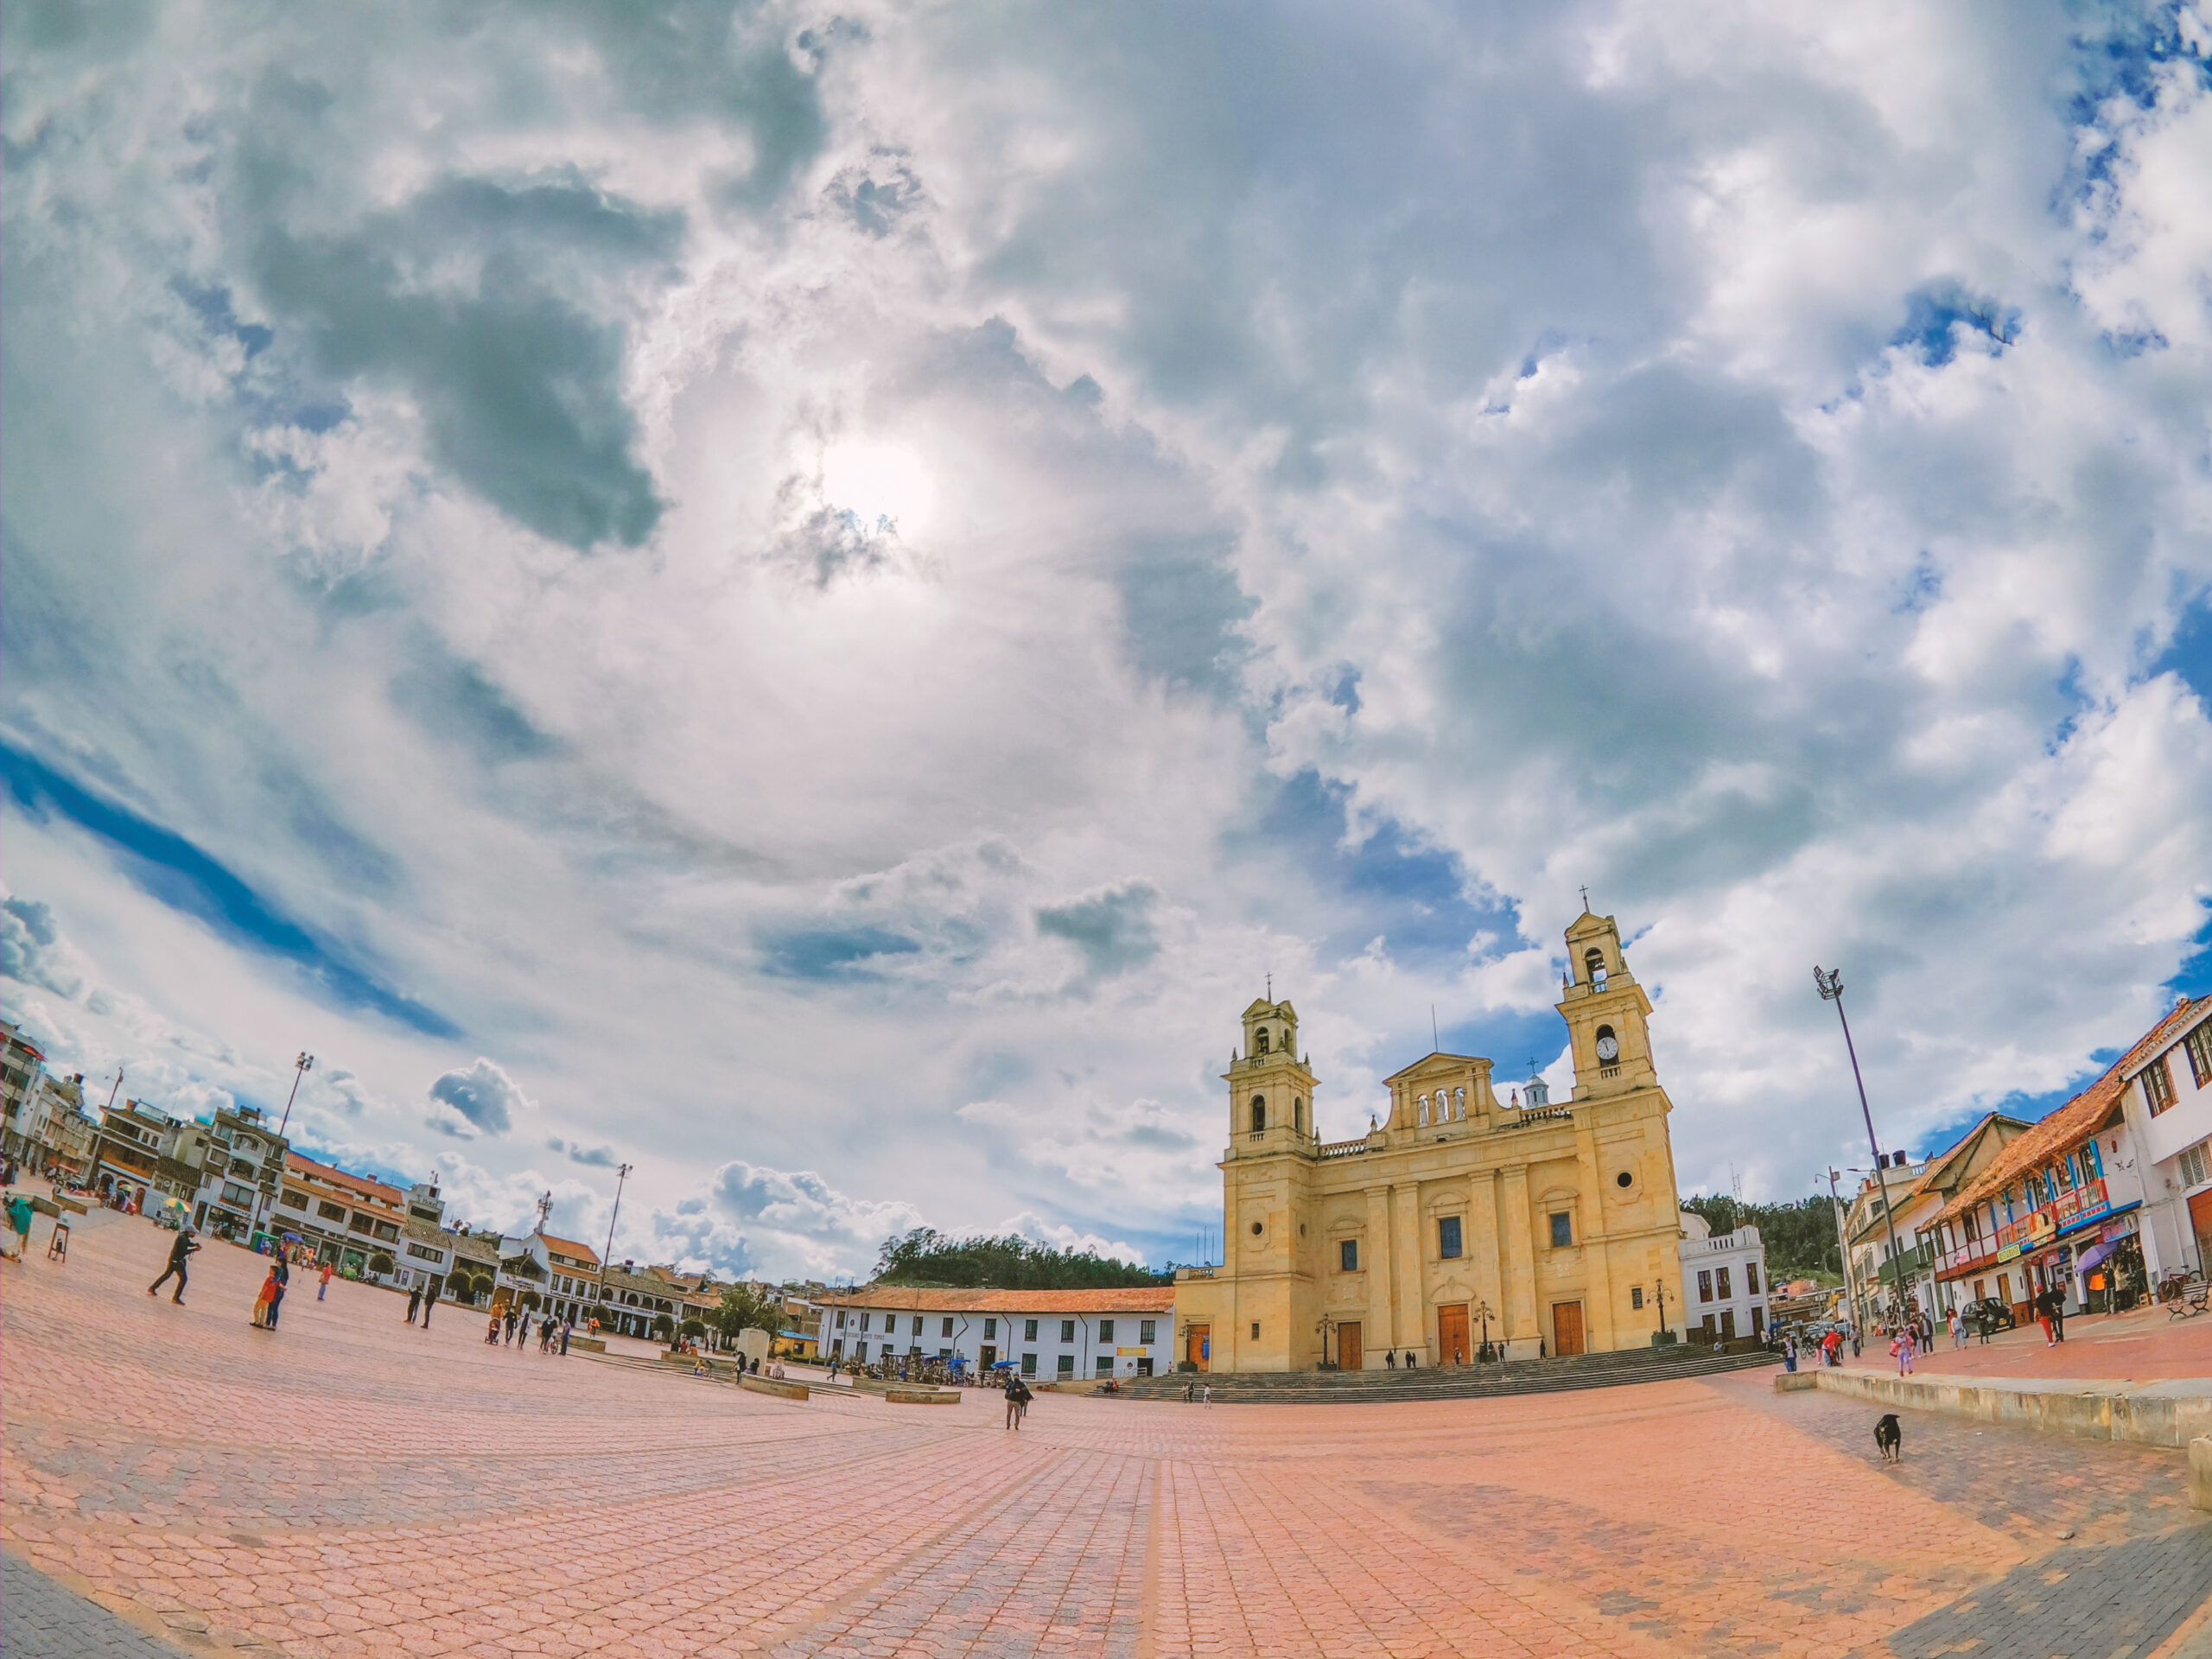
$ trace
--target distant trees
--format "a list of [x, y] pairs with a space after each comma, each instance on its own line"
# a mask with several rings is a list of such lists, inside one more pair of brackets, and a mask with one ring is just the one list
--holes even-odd
[[1018, 1289], [1080, 1289], [1156, 1286], [1172, 1282], [1173, 1275], [1085, 1251], [1065, 1250], [1014, 1235], [999, 1237], [979, 1236], [957, 1239], [924, 1227], [886, 1239], [880, 1247], [875, 1279], [878, 1283]]
[[1839, 1279], [1842, 1270], [1831, 1202], [1827, 1195], [1817, 1195], [1784, 1204], [1740, 1204], [1731, 1196], [1699, 1194], [1682, 1199], [1681, 1208], [1703, 1217], [1717, 1236], [1748, 1224], [1758, 1229], [1764, 1246], [1770, 1279], [1777, 1281], [1822, 1274]]
[[734, 1344], [744, 1329], [760, 1329], [773, 1336], [779, 1324], [779, 1310], [773, 1300], [755, 1285], [741, 1282], [722, 1287], [720, 1306], [713, 1316], [713, 1323], [725, 1346]]
[[395, 1262], [389, 1254], [380, 1251], [371, 1255], [367, 1263], [370, 1273], [379, 1275], [389, 1274], [395, 1270]]

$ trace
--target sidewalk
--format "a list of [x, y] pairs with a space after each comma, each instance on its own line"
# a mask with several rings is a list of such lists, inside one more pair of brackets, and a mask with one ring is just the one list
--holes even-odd
[[[2120, 1314], [2076, 1316], [2065, 1321], [2066, 1341], [2047, 1347], [2039, 1326], [2031, 1323], [2013, 1331], [1994, 1334], [1986, 1346], [1969, 1333], [1966, 1348], [1953, 1350], [1948, 1332], [1938, 1331], [1934, 1351], [1916, 1358], [1915, 1375], [1969, 1377], [2159, 1380], [2187, 1378], [2212, 1379], [2212, 1314], [2174, 1320], [2162, 1306]], [[1869, 1333], [1863, 1355], [1854, 1361], [1846, 1348], [1843, 1369], [1895, 1374], [1897, 1367], [1884, 1341]]]

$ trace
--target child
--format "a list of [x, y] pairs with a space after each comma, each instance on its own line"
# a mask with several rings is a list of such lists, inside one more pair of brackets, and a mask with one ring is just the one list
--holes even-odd
[[1890, 1351], [1897, 1359], [1900, 1376], [1912, 1375], [1915, 1344], [1912, 1335], [1909, 1330], [1901, 1330], [1891, 1342]]
[[269, 1329], [268, 1314], [276, 1295], [278, 1284], [276, 1268], [273, 1263], [257, 1294], [253, 1308], [251, 1322], [256, 1328]]

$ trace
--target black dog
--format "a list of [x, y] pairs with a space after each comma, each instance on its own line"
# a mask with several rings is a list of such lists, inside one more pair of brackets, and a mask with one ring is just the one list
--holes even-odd
[[1894, 1414], [1886, 1414], [1878, 1419], [1872, 1433], [1883, 1462], [1901, 1462], [1901, 1430], [1898, 1419]]

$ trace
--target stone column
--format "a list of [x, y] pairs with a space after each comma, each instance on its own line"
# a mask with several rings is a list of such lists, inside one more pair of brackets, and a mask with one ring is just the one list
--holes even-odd
[[1424, 1261], [1426, 1245], [1420, 1208], [1421, 1188], [1417, 1180], [1395, 1185], [1392, 1193], [1394, 1215], [1394, 1325], [1395, 1345], [1402, 1351], [1411, 1350], [1419, 1354], [1423, 1366], [1430, 1362], [1427, 1338]]
[[[1496, 1172], [1483, 1171], [1470, 1177], [1466, 1249], [1469, 1253], [1469, 1268], [1478, 1306], [1486, 1302], [1491, 1311], [1490, 1334], [1493, 1342], [1503, 1337], [1505, 1312], [1500, 1269], [1500, 1245]], [[1471, 1307], [1470, 1342], [1478, 1348], [1484, 1338], [1482, 1321], [1473, 1317], [1477, 1307]]]
[[1611, 1351], [1619, 1346], [1618, 1316], [1612, 1297], [1611, 1265], [1605, 1213], [1606, 1191], [1593, 1131], [1583, 1127], [1577, 1135], [1585, 1236], [1582, 1240], [1585, 1287], [1586, 1351], [1592, 1352]]
[[1503, 1245], [1503, 1308], [1506, 1337], [1517, 1344], [1526, 1344], [1525, 1354], [1516, 1346], [1515, 1357], [1532, 1357], [1541, 1332], [1533, 1261], [1530, 1208], [1526, 1165], [1514, 1165], [1502, 1171], [1503, 1192], [1499, 1229]]
[[1367, 1300], [1362, 1330], [1363, 1365], [1369, 1370], [1380, 1367], [1380, 1352], [1394, 1344], [1392, 1279], [1395, 1260], [1389, 1199], [1391, 1188], [1386, 1184], [1365, 1188], [1368, 1211], [1366, 1279]]

